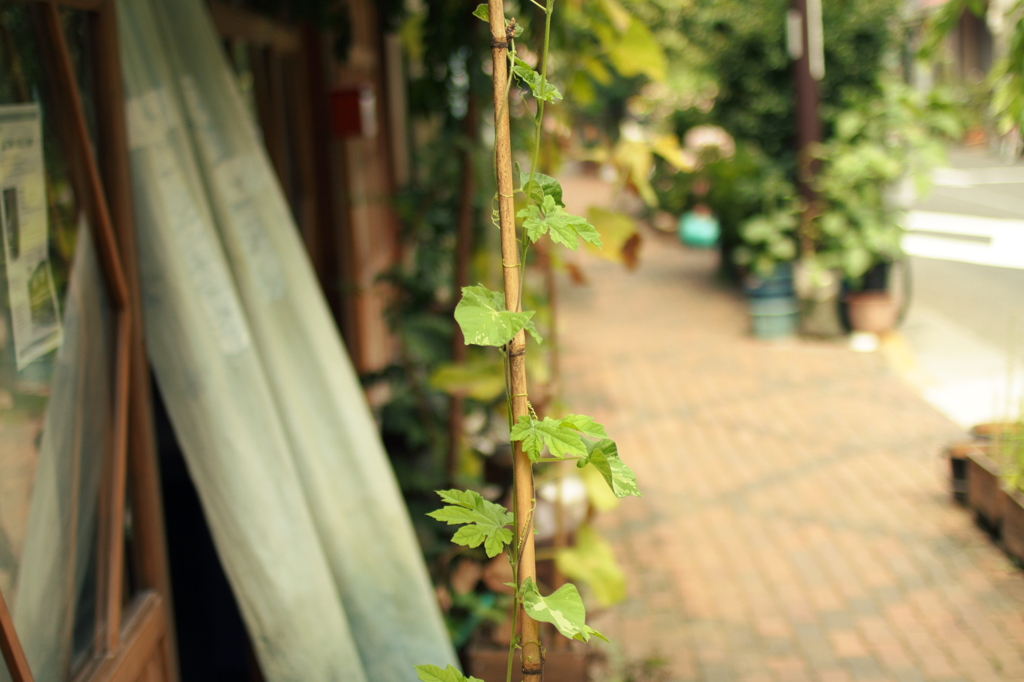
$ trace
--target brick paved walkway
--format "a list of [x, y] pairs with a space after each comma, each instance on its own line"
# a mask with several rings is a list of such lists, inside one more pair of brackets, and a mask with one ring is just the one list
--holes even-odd
[[683, 250], [674, 240], [647, 235], [639, 271], [629, 274], [616, 265], [587, 261], [588, 287], [563, 286], [564, 386], [569, 405], [604, 422], [638, 477], [645, 498], [630, 499], [600, 522], [628, 575], [629, 600], [596, 617], [594, 625], [612, 637], [626, 661], [658, 656], [670, 660], [668, 680], [744, 681], [795, 680], [1024, 680], [1024, 578], [949, 499], [938, 450], [960, 432], [888, 370], [881, 355], [852, 354], [844, 344], [823, 342], [759, 343], [748, 337], [742, 298], [714, 282], [714, 255]]

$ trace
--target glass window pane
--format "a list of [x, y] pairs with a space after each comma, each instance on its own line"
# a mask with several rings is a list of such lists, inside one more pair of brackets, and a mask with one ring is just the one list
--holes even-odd
[[[90, 235], [81, 162], [72, 158], [73, 134], [67, 106], [54, 90], [53, 64], [46, 61], [38, 18], [42, 3], [0, 3], [0, 277], [0, 584], [36, 680], [66, 680], [75, 660], [90, 654], [95, 626], [97, 500], [104, 452], [108, 446], [111, 403], [112, 313]], [[66, 12], [61, 16], [76, 70], [89, 92], [87, 24], [83, 14]], [[92, 98], [85, 96], [86, 109], [91, 112]]]

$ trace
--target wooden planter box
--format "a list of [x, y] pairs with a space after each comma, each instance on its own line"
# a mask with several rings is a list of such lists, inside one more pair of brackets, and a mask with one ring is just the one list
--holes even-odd
[[1003, 519], [1006, 496], [1002, 490], [999, 466], [983, 452], [980, 447], [967, 453], [967, 494], [969, 506], [974, 510], [980, 525], [995, 536], [999, 535]]
[[[545, 655], [544, 678], [552, 682], [589, 682], [588, 671], [588, 657], [586, 648], [570, 646], [570, 648], [554, 650], [547, 648]], [[474, 643], [465, 650], [465, 660], [468, 673], [487, 682], [506, 682], [508, 649], [495, 647], [487, 647]], [[522, 677], [520, 656], [517, 650], [513, 671], [513, 680], [520, 680]]]
[[978, 439], [989, 441], [997, 439], [1007, 434], [1012, 434], [1018, 427], [1016, 424], [1003, 422], [992, 422], [979, 424], [972, 427], [970, 431], [971, 435]]
[[1004, 515], [1002, 525], [1002, 539], [1004, 548], [1007, 553], [1020, 561], [1024, 562], [1024, 495], [1018, 490], [1004, 491]]

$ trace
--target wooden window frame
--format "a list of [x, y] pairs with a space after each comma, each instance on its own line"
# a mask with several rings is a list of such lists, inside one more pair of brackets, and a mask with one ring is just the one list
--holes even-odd
[[[178, 677], [170, 604], [170, 590], [155, 443], [153, 435], [148, 366], [144, 349], [125, 114], [114, 0], [29, 0], [39, 19], [44, 64], [62, 105], [65, 146], [73, 159], [72, 168], [86, 192], [83, 197], [112, 309], [115, 334], [113, 416], [102, 468], [98, 514], [97, 612], [93, 655], [72, 675], [75, 682], [177, 681]], [[94, 155], [75, 75], [60, 20], [60, 7], [89, 11], [95, 55], [90, 67], [97, 76], [95, 90], [99, 155]], [[32, 676], [5, 601], [0, 593], [0, 649], [14, 682], [32, 682]], [[129, 475], [131, 480], [134, 579], [137, 590], [125, 608], [125, 504]]]

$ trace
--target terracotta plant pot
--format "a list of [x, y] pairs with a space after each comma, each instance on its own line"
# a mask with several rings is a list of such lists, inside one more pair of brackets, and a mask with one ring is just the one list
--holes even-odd
[[1024, 495], [1018, 490], [1004, 491], [1004, 516], [1002, 526], [1002, 539], [1004, 548], [1007, 553], [1020, 561], [1024, 561]]
[[999, 535], [1003, 520], [1006, 496], [1002, 492], [999, 466], [983, 452], [981, 447], [967, 454], [967, 489], [968, 504], [975, 512], [980, 525], [995, 536]]
[[854, 331], [874, 333], [878, 334], [890, 331], [894, 328], [898, 312], [898, 305], [889, 293], [881, 291], [865, 291], [846, 295], [846, 300], [850, 324]]

